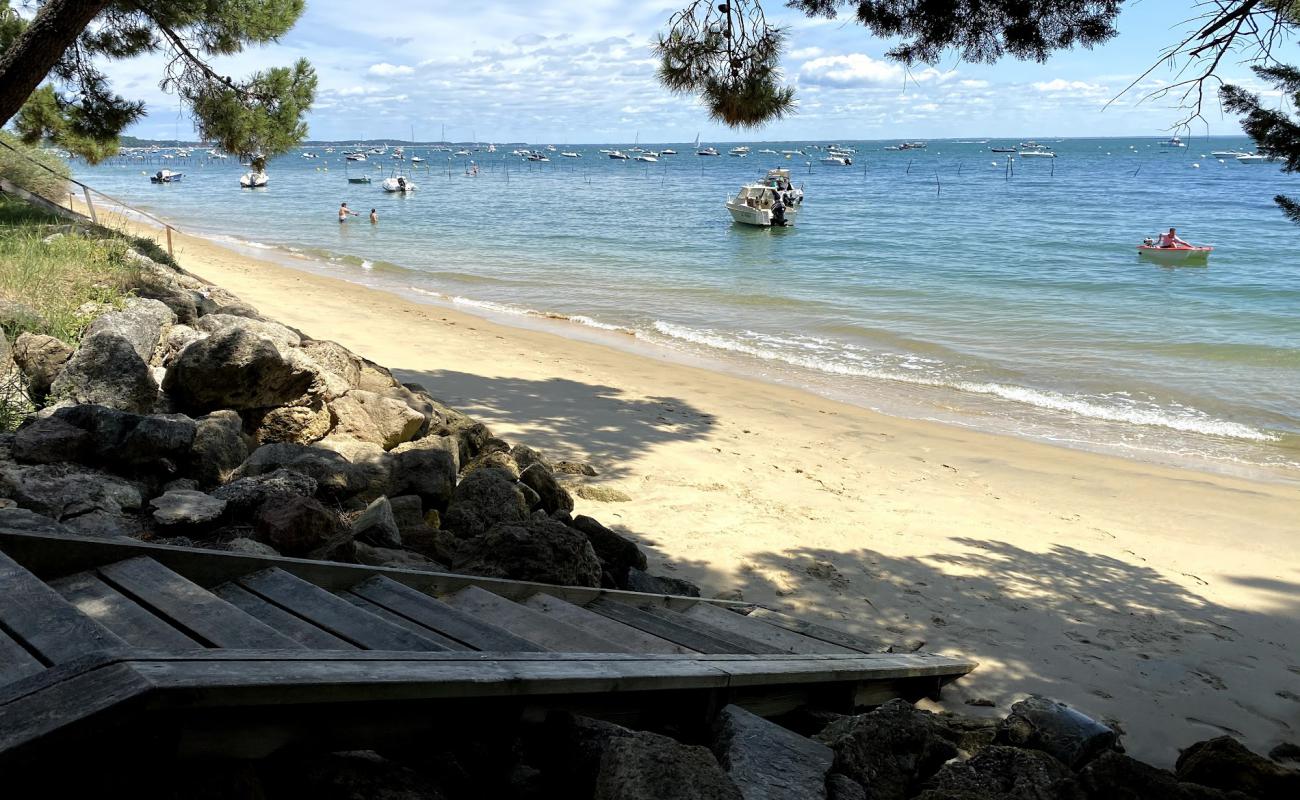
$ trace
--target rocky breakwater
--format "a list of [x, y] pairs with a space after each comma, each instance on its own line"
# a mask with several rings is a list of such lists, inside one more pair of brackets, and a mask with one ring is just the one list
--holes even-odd
[[103, 308], [75, 348], [49, 336], [20, 331], [0, 354], [0, 371], [19, 380], [38, 409], [0, 443], [0, 528], [140, 539], [157, 542], [575, 585], [698, 594], [692, 585], [646, 575], [646, 557], [632, 540], [573, 510], [573, 499], [551, 463], [534, 449], [497, 438], [485, 425], [443, 404], [422, 385], [399, 383], [387, 369], [344, 348], [265, 318], [232, 294], [135, 253], [141, 267], [141, 283], [124, 306]]

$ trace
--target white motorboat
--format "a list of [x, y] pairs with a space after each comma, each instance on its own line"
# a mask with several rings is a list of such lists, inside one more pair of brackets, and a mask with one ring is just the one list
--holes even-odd
[[649, 152], [643, 152], [635, 157], [635, 161], [650, 163], [657, 163], [658, 161], [656, 154]]
[[1035, 144], [1031, 147], [1023, 147], [1017, 154], [1022, 158], [1055, 158], [1056, 154], [1044, 145]]
[[729, 150], [729, 155], [733, 157], [743, 157], [748, 156], [751, 151], [751, 148], [747, 146], [738, 146]]
[[560, 153], [560, 157], [573, 158], [582, 158], [581, 154], [576, 152], [570, 151], [564, 151]]
[[673, 149], [664, 149], [659, 152], [659, 155], [663, 156], [676, 155], [677, 151]]
[[384, 191], [394, 193], [406, 193], [415, 191], [417, 188], [416, 184], [401, 174], [388, 177], [381, 183], [381, 187]]
[[1235, 160], [1241, 164], [1258, 164], [1279, 162], [1283, 159], [1279, 157], [1272, 157], [1256, 153], [1239, 155]]
[[306, 159], [310, 159], [319, 158], [318, 154], [311, 152], [307, 152], [305, 151], [301, 153], [301, 157]]
[[545, 162], [549, 163], [550, 158], [540, 151], [534, 151], [527, 156], [526, 159], [531, 162]]
[[820, 163], [828, 165], [847, 166], [852, 166], [852, 158], [845, 155], [838, 155], [832, 154], [820, 159]]
[[1210, 156], [1217, 159], [1222, 159], [1226, 160], [1231, 159], [1236, 159], [1249, 154], [1243, 151], [1227, 150], [1218, 150], [1210, 152]]
[[262, 188], [268, 185], [269, 180], [266, 172], [255, 172], [251, 171], [240, 176], [239, 182], [242, 188]]
[[788, 169], [775, 169], [769, 171], [763, 181], [749, 183], [742, 186], [735, 196], [728, 198], [726, 206], [734, 221], [738, 223], [761, 227], [793, 227], [803, 200], [803, 190], [791, 187]]
[[769, 148], [765, 148], [758, 151], [759, 154], [770, 154], [774, 155], [778, 152]]
[[806, 154], [804, 151], [795, 149], [797, 150], [782, 150], [781, 155], [792, 156], [796, 155], [801, 156], [805, 156]]
[[423, 157], [416, 155], [411, 157], [410, 161], [413, 163], [421, 163], [425, 161]]
[[628, 160], [629, 156], [618, 150], [613, 150], [608, 153], [608, 158], [615, 160]]
[[468, 150], [464, 149], [460, 149], [453, 153], [454, 156], [463, 157], [468, 157], [472, 154]]
[[365, 153], [356, 152], [346, 154], [345, 158], [349, 161], [362, 162], [368, 160]]
[[179, 181], [183, 178], [183, 173], [165, 169], [157, 171], [154, 175], [150, 175], [150, 182], [156, 184], [167, 184]]
[[1184, 148], [1188, 145], [1177, 136], [1174, 136], [1169, 139], [1160, 142], [1160, 147], [1171, 148]]
[[697, 156], [719, 156], [720, 154], [718, 150], [712, 147], [707, 147], [697, 150]]

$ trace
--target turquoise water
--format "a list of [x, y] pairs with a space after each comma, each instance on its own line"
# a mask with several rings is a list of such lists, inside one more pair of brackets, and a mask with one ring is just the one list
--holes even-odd
[[[1300, 177], [1282, 174], [1278, 165], [1243, 165], [1209, 158], [1211, 149], [1251, 149], [1244, 138], [1193, 139], [1186, 149], [1160, 148], [1155, 138], [1050, 140], [1058, 159], [1016, 159], [1012, 175], [994, 142], [932, 141], [924, 151], [884, 151], [885, 142], [841, 142], [859, 149], [852, 167], [823, 166], [810, 148], [807, 157], [758, 154], [758, 148], [797, 149], [808, 143], [755, 143], [748, 158], [699, 158], [688, 143], [656, 164], [611, 161], [594, 146], [573, 147], [585, 157], [533, 164], [501, 151], [474, 154], [481, 174], [466, 177], [463, 159], [417, 147], [406, 151], [430, 160], [411, 172], [420, 189], [410, 196], [386, 195], [377, 182], [396, 163], [384, 155], [345, 169], [374, 176], [373, 185], [348, 185], [341, 151], [312, 160], [289, 155], [272, 162], [268, 189], [239, 190], [240, 165], [202, 159], [171, 161], [121, 159], [76, 173], [91, 185], [193, 232], [223, 238], [305, 268], [528, 324], [547, 317], [566, 319], [571, 332], [671, 351], [683, 358], [801, 387], [895, 414], [934, 419], [1148, 459], [1295, 479], [1300, 473], [1300, 227], [1287, 223], [1270, 201], [1277, 192], [1300, 193]], [[790, 167], [808, 195], [796, 229], [766, 230], [733, 225], [723, 205], [727, 194], [774, 166]], [[1172, 224], [1185, 239], [1217, 247], [1207, 266], [1170, 268], [1139, 261], [1134, 252], [1140, 239]], [[381, 224], [336, 223], [335, 210], [342, 199], [360, 213], [376, 207]], [[187, 172], [182, 183], [155, 187], [142, 173], [166, 166]]]

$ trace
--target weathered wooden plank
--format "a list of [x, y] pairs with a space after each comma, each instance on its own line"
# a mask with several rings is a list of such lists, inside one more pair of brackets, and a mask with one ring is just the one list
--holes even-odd
[[17, 642], [7, 635], [4, 631], [0, 629], [0, 687], [18, 679], [44, 671], [46, 666]]
[[434, 641], [451, 651], [469, 651], [473, 649], [460, 642], [422, 625], [389, 609], [374, 603], [358, 595], [345, 591], [339, 591], [336, 595], [365, 611]]
[[635, 607], [625, 603], [605, 599], [601, 599], [586, 605], [588, 609], [617, 621], [679, 644], [701, 653], [725, 653], [754, 654], [758, 652], [757, 647], [730, 637], [721, 636], [713, 629], [682, 617], [658, 613], [661, 609]]
[[376, 576], [352, 588], [353, 593], [411, 619], [418, 623], [459, 641], [476, 650], [499, 652], [534, 652], [547, 651], [546, 647], [482, 620], [385, 576]]
[[312, 650], [358, 650], [357, 646], [328, 632], [273, 604], [235, 583], [228, 582], [213, 588], [213, 593], [276, 630]]
[[581, 652], [604, 653], [632, 652], [631, 648], [565, 623], [537, 611], [478, 587], [470, 586], [442, 599], [449, 605], [558, 652]]
[[402, 650], [437, 651], [447, 649], [432, 640], [363, 611], [345, 600], [278, 568], [271, 568], [240, 578], [240, 585], [339, 637], [366, 649], [379, 650]]
[[632, 653], [687, 654], [695, 652], [688, 648], [573, 604], [546, 593], [539, 592], [525, 600], [523, 604], [568, 624], [591, 632], [607, 640], [622, 644]]
[[828, 627], [813, 623], [776, 611], [758, 606], [747, 614], [750, 618], [783, 628], [813, 638], [832, 643], [861, 653], [883, 653], [889, 646], [887, 642], [854, 635]]
[[51, 581], [47, 584], [84, 614], [103, 625], [133, 647], [161, 650], [183, 650], [203, 648], [201, 644], [110, 586], [93, 573], [83, 572]]
[[717, 606], [700, 603], [680, 613], [688, 617], [702, 621], [716, 628], [742, 636], [750, 640], [761, 642], [779, 651], [793, 653], [829, 653], [852, 654], [858, 652], [839, 645], [805, 636]]
[[101, 567], [98, 572], [108, 583], [167, 619], [193, 637], [210, 646], [221, 648], [248, 648], [293, 649], [303, 646], [203, 588], [147, 557], [136, 557]]
[[97, 650], [125, 647], [126, 643], [121, 638], [79, 611], [55, 591], [4, 553], [0, 554], [0, 623], [7, 632], [44, 661], [51, 664], [63, 662]]

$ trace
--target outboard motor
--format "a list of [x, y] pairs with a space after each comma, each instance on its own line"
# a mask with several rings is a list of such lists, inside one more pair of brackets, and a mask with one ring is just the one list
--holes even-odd
[[779, 198], [772, 208], [772, 225], [784, 227], [787, 223], [785, 213], [785, 207]]

